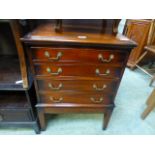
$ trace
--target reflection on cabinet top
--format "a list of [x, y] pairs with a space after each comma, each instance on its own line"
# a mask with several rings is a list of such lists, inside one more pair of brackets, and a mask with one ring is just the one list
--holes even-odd
[[64, 31], [61, 33], [59, 33], [55, 32], [54, 26], [50, 23], [49, 24], [45, 24], [38, 26], [35, 30], [28, 34], [23, 38], [20, 39], [26, 43], [40, 43], [38, 44], [44, 43], [48, 44], [55, 43], [53, 44], [60, 43], [70, 45], [74, 44], [82, 46], [82, 45], [93, 46], [98, 46], [103, 45], [109, 47], [115, 47], [127, 49], [128, 48], [132, 48], [136, 46], [136, 44], [135, 42], [120, 34], [114, 35], [99, 33], [78, 32]]

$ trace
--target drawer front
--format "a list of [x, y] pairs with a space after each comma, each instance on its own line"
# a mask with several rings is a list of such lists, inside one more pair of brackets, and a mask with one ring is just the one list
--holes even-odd
[[114, 93], [112, 92], [116, 90], [118, 84], [117, 80], [74, 80], [55, 80], [46, 79], [42, 80], [37, 80], [37, 83], [39, 91], [49, 91], [53, 92], [68, 91], [81, 91], [101, 92], [105, 92]]
[[86, 49], [67, 48], [31, 48], [32, 53], [32, 57], [33, 61], [41, 61], [60, 62], [88, 62], [102, 64], [109, 64], [118, 65], [123, 63], [125, 59], [126, 55], [126, 54], [119, 51], [113, 50], [104, 50]]
[[0, 122], [21, 122], [32, 121], [31, 113], [30, 110], [26, 109], [1, 109], [0, 112]]
[[108, 105], [106, 104], [111, 104], [111, 103], [113, 96], [105, 93], [84, 93], [78, 92], [80, 93], [76, 92], [74, 93], [60, 92], [58, 93], [54, 92], [50, 93], [52, 92], [45, 92], [41, 93], [40, 91], [40, 102], [43, 103], [48, 104], [46, 103], [51, 104], [64, 104], [62, 103], [69, 104], [103, 104]]
[[72, 77], [76, 76], [79, 77], [91, 77], [108, 78], [119, 78], [121, 74], [121, 68], [117, 67], [107, 66], [107, 67], [100, 65], [63, 65], [59, 64], [57, 65], [53, 65], [49, 63], [42, 63], [38, 64], [35, 64], [35, 75], [40, 76], [47, 76], [56, 77], [60, 76], [65, 77], [63, 76]]

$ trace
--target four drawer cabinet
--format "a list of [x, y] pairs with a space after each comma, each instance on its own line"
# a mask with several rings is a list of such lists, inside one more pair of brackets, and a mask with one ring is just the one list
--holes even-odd
[[37, 94], [38, 103], [36, 105], [40, 122], [41, 128], [44, 131], [46, 127], [45, 122], [45, 114], [74, 113], [104, 113], [104, 123], [103, 128], [105, 129], [107, 126], [114, 107], [114, 101], [126, 64], [130, 51], [135, 45], [135, 43], [123, 36], [119, 36], [98, 34], [92, 34], [86, 33], [86, 39], [79, 39], [76, 37], [80, 34], [76, 32], [72, 34], [68, 32], [62, 33], [58, 33], [52, 30], [52, 25], [46, 25], [36, 28], [34, 32], [28, 34], [28, 35], [21, 39], [25, 44], [27, 48], [27, 53], [35, 82], [35, 87]]

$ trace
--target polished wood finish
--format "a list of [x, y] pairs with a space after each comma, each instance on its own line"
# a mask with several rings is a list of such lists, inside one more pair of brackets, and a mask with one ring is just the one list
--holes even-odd
[[99, 92], [112, 92], [112, 90], [116, 89], [118, 84], [118, 80], [111, 80], [107, 79], [101, 80], [76, 80], [76, 83], [75, 80], [65, 80], [55, 79], [57, 80], [49, 79], [42, 79], [38, 80], [37, 79], [37, 84], [39, 92], [40, 91], [42, 90], [54, 92], [65, 91], [81, 91], [94, 92], [98, 91]]
[[[38, 77], [52, 76], [52, 77], [56, 76], [55, 77], [63, 76], [68, 77], [74, 76], [72, 77], [77, 77], [81, 76], [86, 77], [91, 77], [95, 78], [97, 77], [102, 79], [105, 78], [111, 78], [115, 77], [118, 78], [121, 74], [121, 67], [112, 67], [108, 65], [106, 66], [100, 65], [96, 65], [94, 66], [93, 64], [84, 66], [79, 64], [75, 65], [71, 65], [65, 64], [67, 65], [61, 64], [54, 64], [54, 65], [49, 63], [45, 64], [46, 63], [39, 63], [34, 65], [35, 71], [35, 75]], [[80, 72], [77, 71], [80, 70]]]
[[[41, 103], [56, 104], [60, 104], [58, 103], [63, 104], [64, 102], [64, 104], [68, 103], [69, 105], [69, 103], [78, 104], [82, 103], [83, 104], [111, 104], [112, 98], [113, 100], [113, 95], [110, 95], [105, 93], [99, 92], [101, 93], [92, 92], [94, 93], [90, 92], [91, 93], [85, 92], [60, 92], [60, 90], [57, 94], [57, 92], [39, 92], [40, 96], [40, 101]], [[76, 101], [75, 99], [76, 97]]]
[[144, 47], [147, 43], [148, 36], [151, 23], [151, 20], [127, 20], [126, 26], [125, 35], [135, 41], [138, 45], [137, 47], [133, 49], [129, 57], [128, 64], [127, 62], [128, 67], [131, 67], [131, 69], [134, 69], [136, 62], [140, 57], [143, 53], [144, 51]]
[[[126, 55], [126, 53], [123, 54], [123, 53], [117, 50], [101, 50], [91, 49], [87, 49], [81, 48], [83, 49], [75, 48], [54, 48], [50, 47], [46, 48], [33, 47], [31, 48], [32, 54], [32, 58], [35, 64], [35, 62], [38, 62], [59, 62], [63, 63], [64, 62], [72, 62], [87, 63], [91, 62], [95, 63], [104, 64], [109, 63], [107, 64], [118, 65], [123, 64], [122, 62], [124, 59]], [[59, 53], [61, 53], [60, 59], [58, 56], [59, 56]], [[57, 59], [56, 59], [57, 57], [59, 58]]]
[[[46, 24], [38, 26], [32, 33], [30, 33], [23, 38], [21, 38], [21, 40], [28, 44], [35, 45], [37, 44], [42, 45], [55, 45], [54, 49], [57, 46], [61, 47], [63, 46], [71, 45], [83, 47], [84, 46], [85, 48], [92, 47], [103, 47], [103, 43], [105, 48], [111, 47], [109, 48], [113, 49], [113, 47], [116, 51], [117, 47], [119, 50], [124, 49], [129, 50], [133, 48], [136, 44], [135, 42], [120, 34], [115, 35], [98, 33], [79, 32], [65, 31], [62, 33], [56, 33], [52, 24], [48, 23], [50, 24]], [[80, 37], [78, 36], [86, 36], [84, 37]], [[61, 42], [61, 46], [60, 45]]]
[[71, 28], [65, 29], [60, 33], [57, 33], [51, 23], [47, 23], [39, 26], [33, 31], [21, 39], [27, 47], [27, 52], [31, 66], [32, 73], [35, 80], [35, 86], [37, 93], [38, 102], [36, 106], [42, 130], [45, 130], [46, 126], [45, 121], [45, 114], [50, 113], [50, 114], [59, 113], [105, 113], [103, 129], [105, 129], [107, 126], [114, 107], [114, 99], [122, 77], [130, 51], [137, 44], [122, 35], [115, 35], [92, 32], [81, 31], [75, 31]]

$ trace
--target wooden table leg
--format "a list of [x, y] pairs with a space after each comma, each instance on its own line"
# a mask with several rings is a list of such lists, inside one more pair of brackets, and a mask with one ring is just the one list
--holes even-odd
[[105, 130], [107, 128], [109, 121], [110, 120], [113, 109], [113, 107], [108, 109], [104, 112], [104, 117], [103, 130]]

